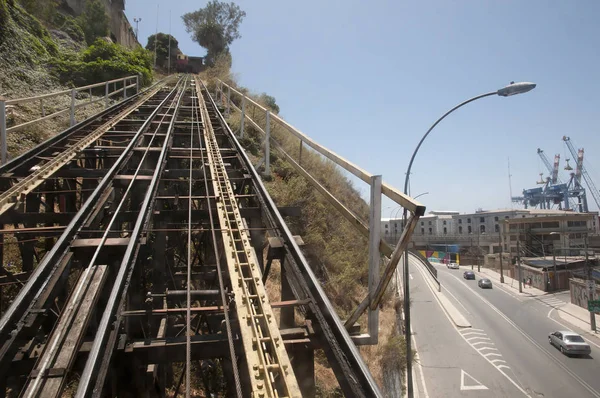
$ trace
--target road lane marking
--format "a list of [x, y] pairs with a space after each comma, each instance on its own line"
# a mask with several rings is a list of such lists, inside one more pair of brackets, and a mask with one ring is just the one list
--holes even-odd
[[[469, 285], [465, 283], [458, 278], [452, 275], [455, 279], [467, 287], [467, 289], [500, 316], [531, 343], [550, 358], [561, 368], [578, 382], [586, 389], [596, 397], [600, 398], [600, 394], [584, 380], [572, 371], [565, 365], [555, 357], [547, 350], [538, 343], [517, 325], [501, 311], [479, 293], [473, 289], [469, 288]], [[527, 395], [525, 391], [518, 387], [521, 391]], [[505, 374], [500, 368], [499, 371]]]
[[501, 359], [493, 359], [495, 360], [490, 360], [495, 364], [497, 362], [501, 362], [506, 363], [506, 361]]
[[[483, 355], [487, 357], [488, 356], [497, 356], [502, 357], [502, 355], [498, 353], [490, 352], [489, 353], [483, 354]], [[492, 362], [495, 360], [491, 360]]]
[[476, 340], [474, 339], [485, 340], [489, 340], [487, 341], [491, 340], [491, 339], [487, 337], [477, 336], [473, 336], [475, 337], [471, 337], [467, 338], [467, 341]]
[[423, 390], [424, 398], [429, 398], [426, 386], [424, 374], [420, 359], [418, 346], [417, 345], [415, 335], [413, 332], [412, 325], [411, 326], [411, 338], [413, 343], [414, 351], [415, 366], [413, 366], [413, 373], [419, 368], [420, 378], [421, 383]]
[[[465, 336], [473, 334], [476, 335], [484, 335], [486, 334], [482, 331], [471, 331], [467, 333], [462, 334]], [[472, 330], [474, 329], [469, 329]]]
[[[484, 354], [483, 351], [486, 350], [494, 351], [498, 351], [498, 349], [493, 347], [483, 347], [478, 349], [468, 342], [463, 332], [468, 333], [474, 331], [485, 332], [481, 329], [472, 328], [466, 329], [459, 329], [453, 322], [449, 316], [446, 312], [442, 310], [443, 313], [448, 320], [450, 324], [458, 333], [468, 345], [469, 345], [483, 358], [500, 373], [514, 386], [527, 397], [532, 398], [524, 389], [520, 387], [518, 383], [513, 379], [504, 371], [493, 364], [491, 360], [487, 356], [491, 353]], [[436, 300], [441, 307], [442, 305], [440, 301], [435, 292], [428, 282], [426, 284], [427, 286]], [[427, 277], [421, 269], [417, 265], [417, 270], [422, 274], [423, 278]], [[447, 288], [445, 291], [448, 292]], [[500, 354], [496, 354], [500, 356]]]
[[410, 279], [413, 280], [414, 279], [412, 274], [409, 274]]
[[[460, 390], [488, 390], [488, 388], [462, 369], [461, 370], [461, 379]], [[469, 385], [469, 386], [465, 385], [465, 376], [467, 377], [477, 384], [473, 385]]]
[[[473, 346], [479, 345], [482, 344], [489, 344], [494, 345], [494, 343], [485, 341], [481, 341], [481, 342], [470, 343], [469, 341], [469, 343]], [[488, 340], [490, 340], [489, 338]]]

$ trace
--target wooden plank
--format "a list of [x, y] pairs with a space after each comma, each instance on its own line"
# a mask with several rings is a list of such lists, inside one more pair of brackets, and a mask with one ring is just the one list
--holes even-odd
[[[43, 385], [43, 397], [59, 397], [64, 386], [66, 377], [76, 358], [88, 325], [93, 313], [93, 309], [96, 305], [106, 278], [108, 267], [105, 265], [91, 266], [91, 271], [82, 275], [75, 289], [82, 288], [86, 290], [85, 296], [76, 303], [72, 302], [76, 297], [71, 297], [65, 308], [74, 305], [78, 305], [77, 310], [69, 313], [66, 317], [63, 311], [54, 332], [62, 330], [66, 331], [65, 335], [61, 336], [56, 350], [52, 350], [52, 347], [47, 345], [43, 355], [38, 362], [38, 366], [44, 363], [48, 363], [42, 378], [39, 392]], [[30, 380], [26, 388], [25, 396], [32, 392], [35, 396], [36, 391], [30, 391], [33, 387], [33, 380]], [[37, 368], [32, 372], [32, 377], [36, 377], [41, 369]], [[50, 342], [55, 339], [54, 333], [49, 339]]]

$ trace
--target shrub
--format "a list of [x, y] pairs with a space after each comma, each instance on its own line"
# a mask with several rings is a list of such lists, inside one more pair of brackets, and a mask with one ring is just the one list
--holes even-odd
[[76, 19], [70, 16], [59, 13], [56, 14], [53, 20], [53, 23], [56, 28], [66, 33], [70, 38], [79, 43], [83, 43], [85, 40], [85, 36], [84, 32], [76, 20]]
[[56, 60], [54, 64], [55, 72], [63, 83], [70, 83], [76, 86], [91, 84], [124, 77], [130, 75], [140, 75], [142, 85], [149, 85], [152, 80], [152, 58], [150, 53], [146, 50], [139, 48], [131, 51], [119, 45], [107, 42], [101, 39], [97, 39], [94, 44], [82, 52], [79, 60], [61, 59]]
[[107, 36], [109, 32], [109, 18], [102, 3], [97, 0], [87, 0], [84, 12], [78, 18], [78, 22], [85, 36], [86, 41], [90, 46], [98, 38]]

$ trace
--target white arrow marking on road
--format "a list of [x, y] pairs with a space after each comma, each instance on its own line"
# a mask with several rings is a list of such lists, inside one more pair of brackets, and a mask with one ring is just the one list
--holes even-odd
[[414, 279], [412, 275], [413, 274], [409, 274], [410, 279], [413, 280]]
[[[470, 375], [463, 370], [461, 368], [461, 381], [460, 390], [488, 390], [488, 388], [482, 384]], [[465, 376], [466, 376], [477, 384], [478, 385], [474, 385], [466, 386], [465, 384]]]

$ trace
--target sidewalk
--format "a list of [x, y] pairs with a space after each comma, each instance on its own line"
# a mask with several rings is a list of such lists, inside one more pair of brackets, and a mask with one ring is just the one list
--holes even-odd
[[[510, 277], [505, 275], [504, 280], [503, 287], [511, 288], [517, 296], [518, 295], [528, 297], [534, 297], [541, 296], [549, 294], [548, 293], [533, 287], [529, 287], [522, 283], [522, 293], [519, 292], [519, 281]], [[482, 267], [479, 273], [485, 276], [490, 279], [494, 282], [500, 284], [500, 273], [493, 270]]]
[[[561, 319], [574, 326], [584, 331], [584, 336], [595, 340], [600, 341], [600, 318], [598, 314], [595, 315], [597, 328], [597, 333], [591, 331], [589, 311], [571, 303], [567, 303], [559, 307], [555, 307], [556, 312]], [[523, 285], [522, 289], [523, 293], [519, 293], [518, 288], [518, 281], [505, 275], [502, 286], [511, 289], [517, 295], [528, 297], [537, 297], [550, 294], [533, 287], [530, 288]], [[496, 283], [500, 284], [500, 274], [494, 270], [482, 268], [480, 274], [484, 275]]]

